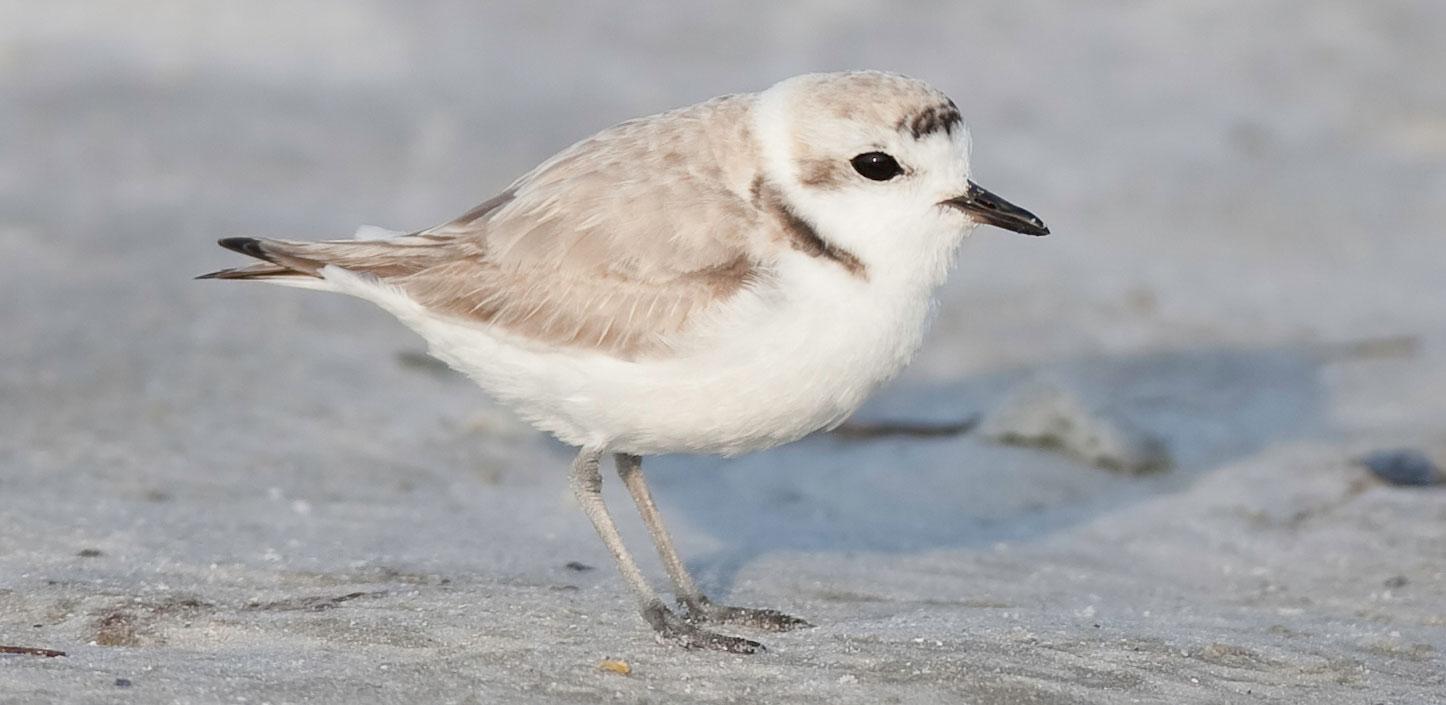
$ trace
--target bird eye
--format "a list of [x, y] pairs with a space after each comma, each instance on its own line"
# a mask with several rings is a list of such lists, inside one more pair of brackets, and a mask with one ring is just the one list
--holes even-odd
[[869, 152], [858, 155], [851, 160], [851, 164], [859, 174], [869, 179], [877, 181], [887, 181], [901, 174], [903, 170], [895, 159], [886, 153], [878, 152]]

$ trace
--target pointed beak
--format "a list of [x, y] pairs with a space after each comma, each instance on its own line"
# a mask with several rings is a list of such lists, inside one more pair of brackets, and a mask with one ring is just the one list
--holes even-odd
[[940, 205], [948, 205], [963, 211], [976, 221], [1019, 233], [1036, 236], [1048, 235], [1050, 231], [1038, 217], [1028, 211], [1018, 207], [970, 181], [967, 190], [963, 195], [943, 201]]

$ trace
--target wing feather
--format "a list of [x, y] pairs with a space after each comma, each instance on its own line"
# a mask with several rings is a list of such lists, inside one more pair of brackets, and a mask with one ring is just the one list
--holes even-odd
[[666, 350], [698, 314], [735, 294], [757, 278], [760, 262], [758, 243], [766, 215], [749, 201], [751, 137], [746, 126], [747, 97], [727, 97], [670, 113], [623, 123], [571, 147], [512, 184], [504, 193], [461, 217], [413, 236], [455, 245], [466, 256], [388, 279], [430, 310], [493, 326], [538, 342], [592, 349], [623, 357], [645, 356]]
[[220, 244], [267, 263], [204, 276], [296, 283], [319, 280], [328, 265], [369, 274], [399, 288], [432, 312], [499, 329], [541, 344], [568, 346], [630, 359], [668, 352], [688, 331], [701, 312], [717, 306], [759, 280], [769, 261], [770, 242], [777, 240], [777, 220], [756, 198], [756, 147], [748, 126], [752, 96], [728, 96], [664, 114], [624, 122], [562, 151], [494, 197], [450, 222], [405, 236], [371, 240], [302, 241], [229, 237]]

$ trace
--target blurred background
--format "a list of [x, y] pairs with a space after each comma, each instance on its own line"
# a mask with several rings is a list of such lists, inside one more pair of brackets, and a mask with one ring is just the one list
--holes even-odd
[[[567, 454], [422, 357], [422, 343], [383, 313], [353, 299], [190, 278], [238, 260], [213, 244], [221, 236], [348, 237], [362, 223], [409, 231], [460, 215], [554, 152], [612, 123], [813, 71], [874, 67], [923, 78], [955, 98], [973, 134], [975, 181], [1044, 217], [1054, 235], [1036, 240], [982, 228], [965, 247], [918, 362], [859, 416], [862, 423], [985, 421], [982, 434], [814, 440], [744, 459], [668, 458], [650, 466], [675, 534], [712, 591], [806, 614], [824, 627], [783, 641], [784, 664], [750, 674], [800, 702], [875, 702], [865, 687], [886, 682], [926, 701], [946, 693], [1088, 702], [1168, 695], [1177, 702], [1292, 684], [1321, 693], [1424, 693], [1441, 684], [1446, 522], [1439, 495], [1373, 485], [1352, 459], [1380, 448], [1446, 448], [1446, 42], [1446, 5], [1438, 2], [740, 2], [706, 12], [677, 3], [0, 1], [0, 618], [0, 642], [39, 641], [71, 649], [72, 658], [0, 671], [0, 684], [37, 702], [105, 691], [146, 664], [171, 664], [171, 676], [148, 676], [159, 691], [355, 697], [379, 660], [396, 666], [379, 689], [456, 688], [517, 695], [558, 681], [580, 693], [679, 686], [670, 676], [704, 666], [651, 646], [564, 483]], [[1040, 414], [1069, 417], [1124, 449], [1120, 458], [999, 444]], [[653, 667], [659, 680], [595, 683], [596, 635]], [[274, 605], [354, 590], [382, 595], [339, 621]], [[1046, 654], [1027, 648], [1017, 629], [1070, 646]], [[649, 553], [640, 525], [629, 515], [624, 526], [640, 557]], [[1142, 452], [1152, 473], [1127, 472]], [[716, 693], [746, 695], [725, 677]]]

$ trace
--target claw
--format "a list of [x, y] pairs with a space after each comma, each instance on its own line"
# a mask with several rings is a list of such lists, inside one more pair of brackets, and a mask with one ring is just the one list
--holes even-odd
[[659, 603], [645, 609], [643, 615], [654, 629], [658, 643], [675, 645], [690, 649], [704, 649], [743, 654], [751, 654], [767, 651], [761, 643], [747, 639], [720, 634], [698, 628], [691, 620], [679, 616]]

